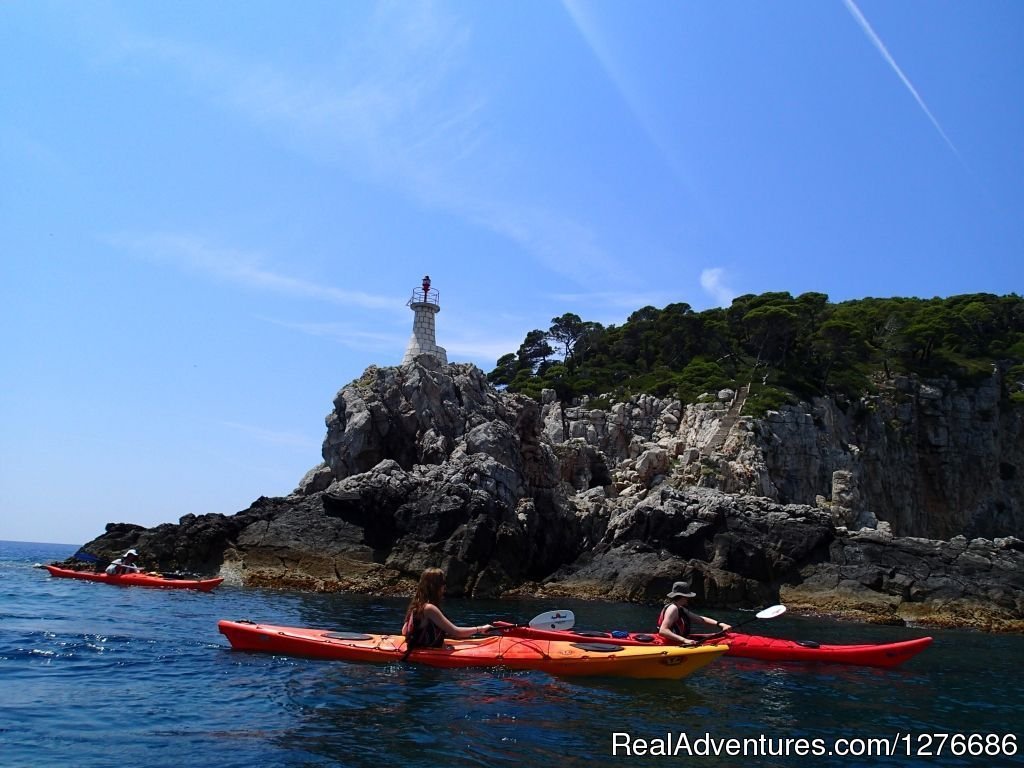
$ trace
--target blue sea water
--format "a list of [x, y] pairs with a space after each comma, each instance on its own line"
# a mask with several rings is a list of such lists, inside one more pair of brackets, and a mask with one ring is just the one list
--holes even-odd
[[[929, 631], [936, 639], [932, 647], [897, 670], [805, 664], [774, 665], [725, 657], [681, 682], [554, 678], [542, 672], [510, 672], [499, 669], [441, 670], [398, 663], [375, 665], [296, 659], [232, 651], [216, 628], [217, 620], [246, 618], [280, 624], [378, 632], [397, 631], [404, 600], [222, 587], [212, 593], [120, 587], [53, 578], [33, 565], [67, 558], [74, 546], [0, 542], [0, 767], [47, 766], [302, 766], [498, 766], [502, 765], [895, 766], [991, 766], [1024, 764], [1024, 696], [1021, 692], [1022, 637], [958, 631]], [[445, 609], [457, 623], [476, 624], [499, 618], [524, 620], [553, 607], [574, 609], [578, 626], [647, 628], [657, 609], [635, 605], [572, 601], [451, 601]], [[752, 625], [764, 634], [832, 642], [874, 642], [920, 636], [926, 631], [808, 619], [788, 614]], [[797, 749], [798, 739], [817, 740], [831, 749], [836, 741], [881, 738], [896, 739], [897, 754], [886, 756], [708, 756], [700, 753], [728, 739], [760, 740], [764, 750]], [[684, 751], [673, 756], [626, 754], [625, 739], [635, 751], [644, 739], [650, 753], [670, 746]], [[743, 613], [715, 612], [716, 617], [739, 622]], [[907, 749], [930, 748], [932, 755], [907, 755]]]

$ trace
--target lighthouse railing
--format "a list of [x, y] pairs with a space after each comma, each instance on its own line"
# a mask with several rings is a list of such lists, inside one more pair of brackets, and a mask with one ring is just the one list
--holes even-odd
[[415, 288], [409, 301], [407, 302], [407, 306], [419, 303], [423, 303], [439, 305], [439, 292], [435, 289], [431, 289], [425, 292], [422, 288]]

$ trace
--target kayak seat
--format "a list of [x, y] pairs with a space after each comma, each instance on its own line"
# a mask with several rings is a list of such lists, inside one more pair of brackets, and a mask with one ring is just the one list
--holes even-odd
[[587, 651], [606, 653], [616, 652], [624, 650], [623, 646], [601, 643], [572, 643], [571, 645], [576, 648]]
[[347, 640], [363, 641], [372, 639], [371, 636], [363, 633], [353, 632], [332, 632], [328, 633], [324, 633], [323, 637], [332, 639]]
[[795, 642], [802, 647], [813, 649], [817, 649], [821, 646], [818, 642], [810, 640], [800, 640]]

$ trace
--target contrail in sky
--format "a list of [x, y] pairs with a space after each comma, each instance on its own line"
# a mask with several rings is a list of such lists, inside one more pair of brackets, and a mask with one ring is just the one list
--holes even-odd
[[844, 4], [863, 30], [907, 88], [938, 132], [957, 157], [963, 162], [959, 152], [929, 109], [913, 85], [895, 61], [880, 38], [863, 15], [853, 0], [844, 0]]

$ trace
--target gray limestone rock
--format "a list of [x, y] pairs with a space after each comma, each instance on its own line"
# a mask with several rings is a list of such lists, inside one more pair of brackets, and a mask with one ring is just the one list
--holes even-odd
[[744, 397], [730, 390], [689, 405], [644, 395], [603, 408], [559, 403], [549, 390], [537, 401], [491, 388], [482, 371], [471, 365], [448, 365], [423, 354], [402, 367], [373, 367], [338, 392], [327, 419], [321, 462], [304, 476], [291, 496], [259, 500], [238, 514], [193, 516], [151, 529], [114, 523], [85, 550], [107, 558], [137, 546], [153, 568], [218, 572], [245, 584], [406, 594], [424, 566], [445, 567], [450, 593], [490, 597], [511, 592], [637, 600], [658, 600], [674, 579], [689, 578], [706, 604], [754, 607], [783, 599], [794, 608], [834, 612], [882, 621], [914, 621], [1024, 630], [1024, 410], [1006, 397], [998, 372], [969, 391], [946, 379], [924, 382], [903, 377], [879, 384], [877, 393], [853, 403], [820, 399], [753, 418], [742, 413]]

